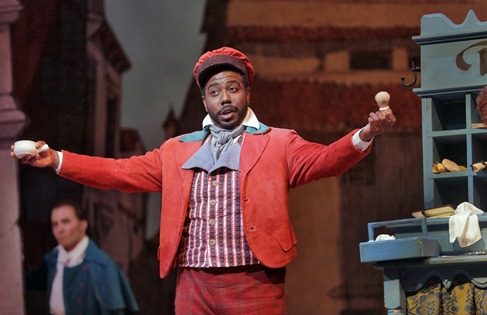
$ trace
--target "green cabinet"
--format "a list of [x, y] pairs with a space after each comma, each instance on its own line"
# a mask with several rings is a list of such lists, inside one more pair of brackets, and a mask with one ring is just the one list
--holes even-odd
[[[479, 22], [474, 12], [470, 11], [462, 25], [455, 25], [442, 14], [423, 15], [421, 26], [421, 35], [412, 38], [421, 46], [421, 87], [413, 90], [422, 99], [422, 125], [424, 193], [424, 208], [430, 208], [450, 203], [455, 207], [462, 202], [467, 201], [487, 211], [487, 173], [483, 171], [478, 173], [472, 170], [471, 165], [483, 160], [487, 161], [487, 129], [472, 128], [472, 124], [481, 123], [475, 100], [479, 91], [487, 84], [487, 22]], [[434, 164], [446, 158], [468, 169], [458, 172], [433, 173], [432, 169]]]

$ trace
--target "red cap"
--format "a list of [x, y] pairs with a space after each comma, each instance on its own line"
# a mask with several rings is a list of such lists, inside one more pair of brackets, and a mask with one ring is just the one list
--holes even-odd
[[207, 52], [200, 57], [194, 68], [193, 73], [199, 87], [204, 86], [209, 78], [209, 74], [214, 74], [214, 70], [219, 69], [224, 69], [226, 68], [235, 70], [247, 76], [250, 85], [252, 85], [255, 74], [255, 71], [246, 55], [235, 49], [228, 47], [224, 47]]

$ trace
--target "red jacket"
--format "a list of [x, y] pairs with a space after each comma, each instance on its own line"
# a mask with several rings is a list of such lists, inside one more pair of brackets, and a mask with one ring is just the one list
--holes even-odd
[[[327, 146], [306, 141], [291, 130], [270, 128], [262, 124], [260, 130], [247, 130], [241, 149], [239, 184], [244, 227], [249, 246], [259, 260], [265, 265], [272, 268], [284, 267], [296, 257], [296, 239], [288, 214], [288, 189], [322, 178], [340, 175], [368, 154], [370, 148], [364, 153], [354, 147], [351, 140], [353, 132]], [[159, 253], [160, 275], [163, 279], [174, 265], [186, 215], [193, 176], [193, 170], [186, 170], [181, 167], [198, 149], [208, 134], [207, 129], [168, 140], [159, 148], [145, 154], [127, 159], [114, 159], [85, 156], [63, 151], [64, 157], [60, 175], [64, 177], [82, 184], [102, 189], [115, 189], [128, 192], [136, 192], [145, 191], [162, 193]]]

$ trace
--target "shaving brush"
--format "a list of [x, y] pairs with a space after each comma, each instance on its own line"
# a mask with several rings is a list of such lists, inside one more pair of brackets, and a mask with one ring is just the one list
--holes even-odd
[[379, 106], [379, 110], [383, 112], [389, 109], [390, 94], [388, 92], [382, 91], [380, 92], [378, 92], [375, 96], [375, 100], [378, 106]]

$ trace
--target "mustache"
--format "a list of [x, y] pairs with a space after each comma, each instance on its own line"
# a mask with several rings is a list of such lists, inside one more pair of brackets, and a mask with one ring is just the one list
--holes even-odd
[[234, 111], [238, 111], [238, 107], [231, 105], [227, 105], [223, 107], [218, 111], [218, 113], [216, 114], [220, 115], [224, 112], [230, 110]]

